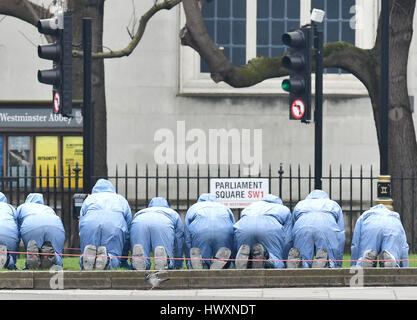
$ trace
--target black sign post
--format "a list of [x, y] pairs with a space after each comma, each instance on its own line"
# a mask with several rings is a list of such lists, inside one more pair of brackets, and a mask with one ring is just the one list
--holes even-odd
[[316, 66], [315, 71], [315, 109], [314, 113], [315, 129], [315, 178], [314, 182], [315, 188], [321, 190], [322, 188], [322, 175], [323, 133], [323, 31], [319, 29], [318, 24], [313, 21], [312, 24], [313, 28], [314, 46], [314, 53]]
[[83, 74], [84, 87], [83, 98], [83, 160], [84, 164], [83, 177], [83, 193], [91, 193], [94, 157], [94, 118], [91, 94], [91, 73], [92, 39], [92, 18], [83, 18]]
[[381, 0], [381, 21], [382, 25], [381, 30], [381, 72], [380, 95], [380, 156], [380, 175], [377, 184], [377, 196], [378, 198], [376, 202], [379, 204], [384, 204], [388, 209], [393, 210], [391, 194], [391, 176], [389, 175], [388, 162], [388, 136], [389, 126], [388, 121], [389, 99], [389, 32], [390, 15], [389, 0]]

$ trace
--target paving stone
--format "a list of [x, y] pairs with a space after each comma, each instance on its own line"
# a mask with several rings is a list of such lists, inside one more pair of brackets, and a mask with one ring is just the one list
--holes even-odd
[[[339, 287], [417, 286], [417, 268], [392, 268], [350, 269], [254, 269], [240, 270], [233, 269], [217, 270], [168, 270], [162, 274], [160, 278], [169, 278], [170, 280], [162, 284], [161, 288], [173, 290], [178, 289], [211, 289], [234, 288], [266, 288]], [[6, 271], [0, 272], [0, 289], [53, 289], [63, 283], [64, 289], [111, 289], [148, 290], [150, 286], [145, 279], [145, 274], [154, 271], [137, 271], [133, 270], [113, 271], [26, 271]]]

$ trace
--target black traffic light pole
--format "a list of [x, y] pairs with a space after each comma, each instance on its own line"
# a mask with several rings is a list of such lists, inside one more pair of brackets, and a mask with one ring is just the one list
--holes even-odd
[[315, 128], [315, 178], [314, 182], [315, 188], [321, 190], [322, 188], [322, 173], [323, 135], [323, 31], [319, 30], [317, 23], [313, 22], [312, 23], [313, 28], [315, 60], [316, 65], [315, 72], [315, 110], [314, 114]]
[[60, 88], [61, 96], [62, 101], [61, 114], [65, 116], [72, 117], [72, 12], [64, 12], [64, 26], [62, 38], [62, 59], [61, 63], [62, 73], [61, 77], [62, 81]]
[[283, 57], [282, 63], [285, 68], [289, 70], [289, 79], [283, 80], [282, 85], [283, 90], [289, 92], [289, 103], [290, 107], [289, 114], [290, 120], [300, 120], [307, 123], [311, 118], [311, 53], [312, 41], [311, 26], [305, 26], [297, 30], [283, 34], [282, 39], [283, 43], [290, 48], [290, 54]]
[[381, 72], [380, 95], [380, 128], [379, 132], [380, 138], [380, 175], [377, 184], [377, 204], [384, 204], [388, 209], [393, 210], [391, 194], [391, 176], [389, 175], [388, 162], [388, 136], [389, 126], [388, 121], [389, 99], [389, 32], [390, 15], [389, 0], [382, 0], [381, 13], [381, 21], [382, 25], [381, 32]]
[[389, 78], [389, 0], [382, 0], [381, 17], [382, 21], [381, 38], [381, 82], [380, 103], [381, 107], [380, 114], [380, 131], [381, 141], [380, 164], [380, 173], [384, 175], [388, 174], [388, 116], [389, 90], [389, 86], [388, 82]]
[[92, 18], [83, 18], [83, 79], [84, 83], [83, 102], [83, 160], [84, 164], [83, 169], [83, 192], [87, 194], [91, 192], [92, 184], [93, 165], [94, 145], [93, 141], [94, 127], [93, 109], [91, 95], [91, 79], [92, 33]]
[[53, 64], [53, 69], [47, 70], [38, 70], [38, 81], [42, 83], [53, 85], [53, 111], [67, 117], [72, 117], [72, 12], [60, 12], [52, 18], [39, 20], [37, 25], [39, 33], [53, 36], [55, 41], [50, 44], [38, 46], [38, 56], [43, 59], [52, 60]]

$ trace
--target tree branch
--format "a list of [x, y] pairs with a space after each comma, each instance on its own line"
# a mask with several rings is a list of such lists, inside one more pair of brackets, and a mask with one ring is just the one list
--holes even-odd
[[[183, 0], [165, 0], [160, 3], [157, 2], [141, 17], [138, 29], [131, 41], [125, 48], [117, 51], [101, 52], [93, 53], [92, 56], [93, 59], [101, 59], [118, 58], [128, 56], [132, 53], [137, 46], [141, 40], [145, 31], [148, 21], [158, 12], [162, 10], [169, 10], [179, 4]], [[75, 50], [73, 52], [73, 57], [82, 57], [84, 52]]]
[[239, 78], [237, 69], [226, 57], [220, 48], [215, 45], [207, 32], [204, 21], [201, 14], [200, 7], [197, 1], [193, 0], [184, 0], [182, 1], [186, 18], [186, 26], [182, 33], [181, 41], [183, 45], [188, 45], [198, 52], [202, 58], [206, 61], [212, 73], [212, 79], [216, 82], [224, 81], [235, 87], [239, 87], [240, 81], [234, 79]]
[[[187, 21], [185, 27], [181, 33], [182, 44], [189, 46], [196, 50], [209, 66], [212, 79], [216, 82], [223, 81], [235, 88], [250, 87], [267, 79], [280, 77], [288, 75], [289, 71], [282, 66], [282, 57], [267, 58], [263, 57], [258, 57], [253, 59], [243, 66], [237, 67], [232, 64], [218, 47], [213, 42], [206, 29], [200, 10], [196, 1], [192, 0], [183, 0], [184, 9]], [[333, 67], [342, 68], [352, 73], [369, 88], [372, 82], [372, 77], [377, 59], [373, 59], [373, 50], [363, 50], [348, 43], [338, 42], [325, 44], [324, 49], [324, 67], [328, 68]]]
[[33, 3], [27, 0], [0, 0], [0, 14], [12, 16], [22, 20], [36, 26], [40, 18], [47, 18], [51, 15], [49, 11], [43, 7]]
[[331, 43], [324, 44], [323, 58], [324, 60], [324, 68], [341, 68], [351, 73], [363, 83], [368, 90], [376, 89], [374, 86], [378, 75], [374, 73], [379, 63], [379, 59], [374, 50], [372, 49], [368, 50], [359, 48], [349, 43], [343, 42], [335, 42]]

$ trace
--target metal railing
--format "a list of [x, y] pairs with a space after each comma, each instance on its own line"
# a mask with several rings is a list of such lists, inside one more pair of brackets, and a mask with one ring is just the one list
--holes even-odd
[[[270, 165], [252, 176], [243, 175], [242, 167], [238, 165], [142, 165], [136, 165], [133, 170], [126, 165], [121, 168], [117, 165], [112, 174], [104, 177], [93, 177], [93, 184], [100, 178], [105, 178], [110, 180], [116, 188], [116, 192], [128, 199], [133, 214], [147, 206], [150, 200], [156, 196], [162, 196], [167, 199], [171, 207], [175, 210], [184, 218], [189, 207], [196, 202], [200, 194], [210, 192], [210, 178], [260, 178], [267, 179], [269, 183], [269, 192], [280, 197], [288, 208], [292, 211], [297, 202], [304, 199], [314, 188], [314, 179], [311, 166], [304, 170], [299, 166], [285, 165], [281, 164], [277, 166]], [[0, 177], [0, 191], [4, 193], [8, 199], [9, 203], [16, 207], [24, 202], [27, 195], [33, 192], [38, 192], [44, 195], [45, 204], [53, 208], [63, 221], [67, 235], [68, 245], [77, 228], [72, 216], [72, 198], [74, 194], [82, 192], [82, 178], [78, 167], [73, 169], [68, 167], [65, 174], [58, 174], [56, 169], [36, 172], [32, 171], [20, 175]], [[345, 221], [346, 241], [345, 250], [349, 252], [355, 224], [358, 217], [365, 211], [375, 204], [378, 174], [372, 166], [365, 168], [361, 166], [355, 169], [351, 166], [346, 169], [341, 166], [335, 168], [330, 166], [323, 177], [323, 190], [342, 207]], [[392, 177], [393, 180], [399, 179], [401, 188], [407, 183], [411, 185], [416, 185], [416, 176], [410, 177]], [[415, 235], [413, 222], [411, 227], [410, 252], [414, 252], [414, 240]], [[242, 209], [232, 209], [236, 219], [239, 219]], [[413, 191], [411, 211], [415, 208], [415, 199]], [[410, 215], [414, 221], [414, 210]], [[401, 214], [402, 206], [398, 210]]]

